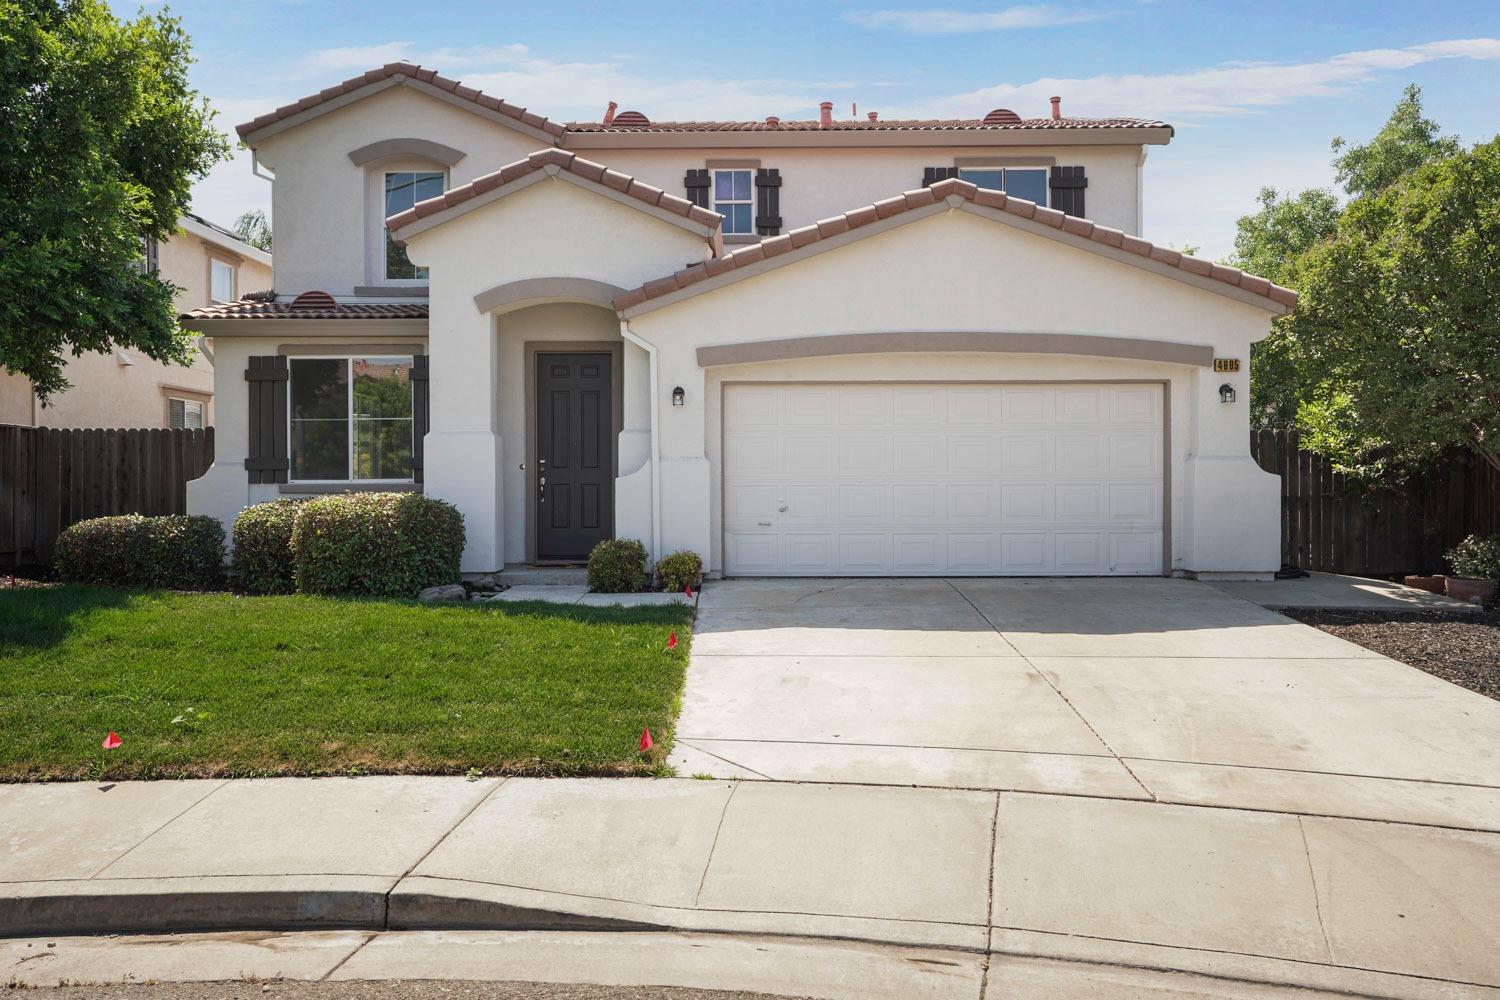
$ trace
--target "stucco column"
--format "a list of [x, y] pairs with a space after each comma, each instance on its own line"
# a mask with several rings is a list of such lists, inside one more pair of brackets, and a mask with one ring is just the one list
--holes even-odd
[[[672, 344], [659, 346], [659, 393], [663, 398], [656, 401], [662, 420], [660, 435], [661, 451], [661, 489], [662, 555], [683, 549], [697, 552], [708, 566], [710, 555], [710, 469], [706, 454], [706, 423], [705, 371], [697, 364], [695, 346]], [[679, 386], [684, 389], [684, 405], [676, 408], [669, 403], [672, 391]]]
[[186, 484], [187, 509], [190, 514], [211, 516], [220, 520], [231, 545], [234, 519], [246, 506], [279, 498], [280, 490], [276, 484], [250, 484], [245, 464], [249, 448], [249, 390], [243, 374], [251, 356], [277, 354], [278, 338], [255, 339], [220, 336], [215, 344], [216, 381], [215, 390], [214, 462], [203, 476]]
[[496, 418], [498, 382], [497, 338], [490, 315], [479, 313], [468, 296], [442, 296], [434, 282], [429, 323], [429, 370], [431, 401], [431, 427], [425, 441], [424, 465], [425, 493], [454, 504], [463, 514], [467, 541], [460, 567], [466, 573], [494, 572], [503, 568], [506, 560], [502, 531], [501, 471], [505, 453]]
[[[1184, 496], [1186, 537], [1183, 549], [1183, 569], [1204, 577], [1267, 578], [1280, 566], [1280, 485], [1278, 477], [1262, 470], [1249, 453], [1249, 390], [1247, 370], [1230, 375], [1196, 367], [1190, 383], [1191, 439], [1185, 466]], [[1222, 402], [1219, 389], [1224, 383], [1233, 387], [1236, 397], [1233, 403]]]

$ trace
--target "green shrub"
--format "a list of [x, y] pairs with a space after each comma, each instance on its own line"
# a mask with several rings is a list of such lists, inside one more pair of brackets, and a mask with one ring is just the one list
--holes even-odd
[[426, 587], [457, 582], [465, 537], [462, 515], [451, 504], [416, 493], [350, 493], [320, 497], [303, 502], [296, 515], [291, 537], [297, 591], [307, 594], [349, 594], [410, 598]]
[[54, 567], [60, 579], [76, 582], [114, 586], [147, 587], [193, 590], [213, 589], [221, 585], [225, 558], [225, 536], [221, 523], [213, 517], [178, 515], [163, 516], [121, 515], [81, 521], [63, 530], [57, 541]]
[[598, 543], [590, 554], [587, 569], [587, 581], [591, 591], [609, 593], [638, 592], [645, 587], [647, 554], [643, 543], [628, 539], [610, 539]]
[[254, 505], [243, 509], [234, 521], [232, 533], [236, 581], [239, 589], [252, 594], [286, 594], [295, 592], [295, 563], [291, 543], [295, 517], [304, 500], [288, 498]]
[[1500, 580], [1500, 535], [1485, 537], [1470, 535], [1445, 555], [1454, 572], [1458, 576], [1493, 580]]
[[682, 550], [668, 555], [659, 560], [656, 566], [656, 574], [663, 591], [674, 593], [682, 592], [689, 585], [697, 586], [702, 572], [702, 560], [698, 554], [689, 550]]

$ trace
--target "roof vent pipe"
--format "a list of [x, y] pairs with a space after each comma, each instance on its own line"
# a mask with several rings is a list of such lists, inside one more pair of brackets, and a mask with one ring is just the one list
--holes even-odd
[[1060, 110], [1061, 96], [1053, 96], [1050, 98], [1051, 106], [1051, 117], [1053, 121], [1061, 121], [1061, 112]]
[[869, 122], [873, 124], [877, 122], [878, 118], [878, 113], [875, 111], [869, 111], [867, 115]]
[[616, 101], [609, 101], [606, 111], [603, 117], [603, 124], [608, 125], [613, 121], [618, 105]]
[[833, 106], [832, 102], [826, 101], [820, 103], [820, 127], [825, 128], [829, 128], [833, 126], [832, 110]]

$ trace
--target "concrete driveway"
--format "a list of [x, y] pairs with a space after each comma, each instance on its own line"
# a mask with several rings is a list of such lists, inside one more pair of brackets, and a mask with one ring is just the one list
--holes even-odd
[[1500, 704], [1199, 582], [1167, 579], [733, 580], [709, 584], [703, 590], [674, 762], [683, 775], [1032, 791], [1402, 821], [1500, 831]]

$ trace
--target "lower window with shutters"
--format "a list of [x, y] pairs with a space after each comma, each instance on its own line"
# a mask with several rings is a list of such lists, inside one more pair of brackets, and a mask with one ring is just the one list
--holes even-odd
[[1007, 195], [1031, 201], [1040, 206], [1047, 207], [1049, 190], [1048, 171], [1045, 167], [980, 167], [962, 167], [958, 173], [959, 178], [982, 188], [1004, 191]]
[[409, 356], [373, 357], [298, 357], [290, 359], [289, 424], [290, 477], [293, 482], [324, 483], [354, 481], [404, 483], [413, 482], [413, 358]]
[[172, 429], [202, 429], [204, 425], [204, 402], [174, 397], [168, 397], [168, 426]]

